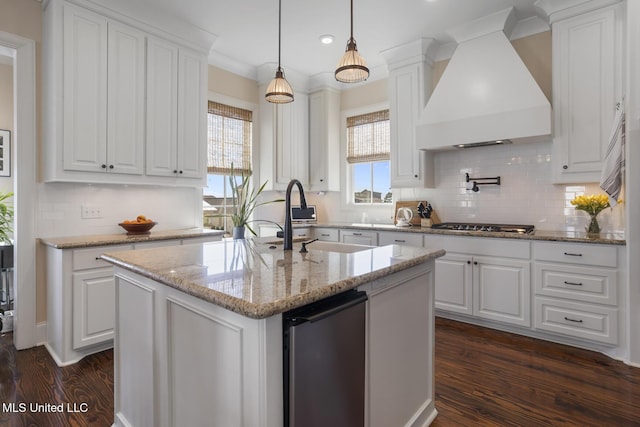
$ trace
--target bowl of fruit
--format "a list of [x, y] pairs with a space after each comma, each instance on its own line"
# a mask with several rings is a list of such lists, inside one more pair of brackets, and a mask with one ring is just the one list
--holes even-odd
[[118, 224], [127, 231], [126, 235], [138, 235], [149, 234], [151, 230], [157, 223], [152, 220], [147, 218], [143, 215], [139, 215], [135, 220], [125, 220]]

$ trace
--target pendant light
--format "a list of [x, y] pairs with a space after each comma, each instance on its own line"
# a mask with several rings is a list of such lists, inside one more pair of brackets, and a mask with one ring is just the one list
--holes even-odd
[[353, 0], [351, 0], [351, 33], [350, 38], [347, 43], [346, 51], [339, 63], [335, 72], [335, 76], [336, 80], [347, 83], [354, 83], [363, 81], [367, 79], [369, 75], [369, 70], [363, 57], [358, 53], [356, 43], [353, 34]]
[[275, 103], [291, 103], [294, 99], [293, 91], [290, 85], [284, 77], [284, 72], [280, 64], [281, 60], [281, 0], [279, 0], [279, 17], [278, 40], [278, 67], [276, 71], [275, 77], [269, 84], [266, 90], [265, 97], [268, 102]]

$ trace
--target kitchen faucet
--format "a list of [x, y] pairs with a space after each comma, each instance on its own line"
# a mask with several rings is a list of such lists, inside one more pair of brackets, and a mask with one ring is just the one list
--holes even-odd
[[307, 205], [302, 185], [300, 181], [296, 179], [292, 179], [287, 186], [285, 198], [285, 210], [284, 237], [283, 250], [292, 250], [293, 242], [291, 211], [291, 192], [294, 185], [297, 185], [300, 196], [300, 203], [301, 209], [307, 209]]

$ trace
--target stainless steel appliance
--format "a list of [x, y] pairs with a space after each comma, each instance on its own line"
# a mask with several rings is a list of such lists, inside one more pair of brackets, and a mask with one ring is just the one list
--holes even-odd
[[441, 229], [457, 231], [471, 231], [494, 232], [503, 232], [525, 234], [533, 233], [535, 227], [532, 225], [508, 224], [473, 223], [444, 222], [439, 224], [433, 224], [432, 228], [437, 229]]
[[365, 303], [367, 298], [365, 293], [353, 290], [320, 301], [283, 314], [284, 372], [284, 427], [355, 427], [364, 426], [365, 370]]

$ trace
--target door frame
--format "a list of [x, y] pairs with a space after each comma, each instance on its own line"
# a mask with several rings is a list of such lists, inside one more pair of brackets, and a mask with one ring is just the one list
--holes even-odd
[[0, 31], [0, 45], [14, 50], [13, 73], [14, 103], [12, 163], [15, 171], [14, 180], [14, 246], [15, 254], [13, 278], [14, 288], [14, 326], [13, 339], [16, 349], [22, 349], [32, 347], [38, 344], [36, 321], [36, 234], [35, 230], [36, 188], [36, 171], [37, 167], [36, 154], [37, 122], [36, 99], [36, 41], [5, 32]]

